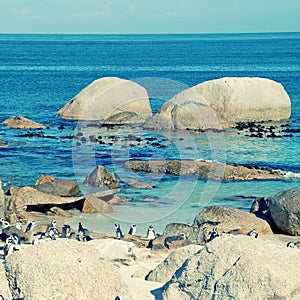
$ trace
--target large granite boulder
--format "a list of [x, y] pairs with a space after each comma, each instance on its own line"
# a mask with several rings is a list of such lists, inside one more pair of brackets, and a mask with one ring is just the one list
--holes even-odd
[[122, 79], [115, 77], [105, 77], [94, 81], [68, 102], [63, 108], [58, 111], [57, 116], [58, 117], [71, 120], [99, 120], [103, 121], [107, 124], [119, 124], [142, 123], [153, 114], [152, 112], [147, 92], [143, 87], [132, 81]]
[[300, 235], [300, 189], [293, 189], [291, 190], [283, 191], [274, 196], [270, 198], [270, 212], [273, 220], [281, 232], [291, 235]]
[[189, 245], [184, 247], [183, 247], [176, 250], [170, 253], [168, 257], [162, 262], [158, 265], [148, 274], [146, 279], [150, 281], [160, 282], [165, 283], [170, 280], [175, 272], [181, 267], [185, 260], [189, 258], [200, 250], [202, 249], [202, 247], [197, 245]]
[[78, 183], [72, 180], [60, 180], [56, 179], [52, 176], [46, 175], [41, 175], [37, 180], [35, 184], [35, 188], [40, 191], [44, 193], [50, 194], [58, 196], [74, 196], [78, 194], [79, 192], [79, 188]]
[[119, 181], [117, 180], [116, 179], [114, 174], [110, 172], [104, 167], [100, 165], [99, 164], [92, 172], [92, 173], [87, 176], [84, 182], [84, 184], [96, 187], [101, 187], [106, 186], [113, 189], [118, 187], [119, 185]]
[[106, 299], [116, 299], [117, 295], [120, 299], [131, 299], [128, 293], [128, 288], [123, 282], [115, 266], [110, 262], [103, 259], [97, 250], [83, 243], [79, 243], [71, 240], [62, 239], [54, 241], [47, 241], [35, 246], [25, 246], [17, 252], [9, 256], [6, 260], [6, 265], [7, 275], [12, 291], [14, 300], [20, 298], [36, 300], [45, 299]]
[[5, 267], [4, 269], [4, 264], [1, 263], [0, 266], [0, 296], [1, 294], [4, 298], [5, 299], [11, 299], [12, 297], [12, 296], [8, 283], [6, 276]]
[[197, 129], [204, 130], [209, 128], [220, 129], [234, 126], [235, 122], [256, 121], [276, 121], [289, 119], [291, 114], [291, 103], [288, 95], [281, 84], [266, 78], [227, 77], [201, 83], [180, 93], [168, 101], [162, 106], [152, 122], [159, 124], [160, 127], [165, 127], [175, 129]]
[[14, 116], [2, 122], [2, 124], [5, 124], [8, 128], [25, 129], [42, 129], [46, 127], [45, 125], [32, 121], [22, 116]]
[[98, 197], [91, 195], [87, 195], [84, 202], [82, 210], [83, 213], [108, 213], [113, 211], [113, 210], [109, 204], [103, 200], [98, 198]]
[[246, 236], [240, 236], [226, 235], [214, 240], [197, 253], [188, 258], [167, 284], [162, 289], [162, 296], [158, 299], [179, 299], [183, 300], [198, 299], [206, 300], [211, 299], [219, 300], [228, 299], [284, 299], [295, 300], [300, 298], [300, 250], [288, 248], [280, 244], [256, 239]]
[[219, 233], [226, 232], [226, 233], [231, 232], [241, 234], [247, 234], [254, 229], [256, 230], [258, 234], [273, 234], [272, 230], [269, 224], [264, 220], [259, 218], [254, 214], [233, 208], [229, 208], [221, 206], [210, 206], [203, 209], [195, 218], [193, 225], [198, 227], [202, 229], [205, 233], [206, 238], [208, 239], [213, 228], [217, 227]]

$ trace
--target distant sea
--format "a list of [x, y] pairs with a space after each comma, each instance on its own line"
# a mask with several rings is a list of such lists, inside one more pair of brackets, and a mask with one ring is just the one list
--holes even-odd
[[[0, 122], [14, 115], [21, 115], [48, 125], [48, 129], [43, 130], [44, 137], [26, 137], [27, 131], [8, 129], [0, 124], [0, 137], [7, 145], [0, 148], [0, 177], [6, 190], [12, 185], [33, 185], [40, 174], [50, 174], [59, 179], [72, 179], [78, 181], [82, 190], [87, 189], [82, 183], [85, 176], [98, 164], [104, 165], [121, 179], [121, 195], [130, 198], [129, 202], [114, 207], [114, 213], [85, 215], [75, 211], [73, 219], [68, 220], [74, 227], [79, 219], [88, 227], [94, 230], [113, 231], [113, 223], [117, 221], [126, 228], [133, 222], [138, 223], [138, 233], [143, 234], [150, 223], [160, 231], [170, 222], [192, 223], [195, 216], [204, 206], [215, 204], [247, 210], [255, 197], [269, 197], [285, 189], [299, 188], [300, 159], [300, 33], [261, 33], [255, 34], [136, 35], [28, 35], [0, 34]], [[153, 132], [139, 128], [96, 128], [94, 133], [103, 138], [105, 144], [94, 144], [90, 142], [80, 146], [71, 137], [78, 129], [78, 123], [64, 121], [55, 117], [57, 111], [70, 99], [94, 80], [106, 76], [113, 76], [134, 80], [147, 88], [154, 113], [167, 100], [183, 89], [205, 81], [225, 77], [265, 77], [281, 83], [291, 98], [292, 116], [289, 124], [292, 132], [276, 138], [263, 138], [251, 137], [246, 133], [231, 129], [215, 137], [203, 133], [189, 132], [174, 133], [166, 132]], [[123, 162], [129, 159], [195, 158], [211, 160], [218, 150], [222, 151], [222, 159], [228, 163], [251, 165], [281, 170], [287, 174], [287, 179], [281, 180], [219, 182], [167, 175], [134, 174], [123, 167]], [[125, 140], [129, 134], [141, 137], [145, 141], [154, 137], [163, 147], [145, 143], [138, 145], [110, 144], [113, 135]], [[156, 187], [150, 190], [136, 190], [125, 183], [131, 178], [147, 181]], [[285, 124], [275, 124], [279, 128]], [[221, 139], [222, 149], [218, 149]]]

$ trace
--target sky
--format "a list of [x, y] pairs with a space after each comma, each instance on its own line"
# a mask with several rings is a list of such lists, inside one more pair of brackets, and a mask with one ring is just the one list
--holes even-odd
[[0, 0], [0, 33], [67, 33], [114, 34], [139, 33], [228, 33], [251, 32], [300, 32], [300, 0]]

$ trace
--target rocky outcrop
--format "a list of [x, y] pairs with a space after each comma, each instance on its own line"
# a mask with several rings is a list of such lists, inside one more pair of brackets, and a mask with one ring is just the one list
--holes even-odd
[[130, 160], [125, 163], [125, 167], [138, 171], [153, 173], [162, 173], [178, 175], [182, 175], [193, 174], [200, 178], [206, 179], [211, 178], [223, 180], [243, 180], [266, 179], [274, 179], [283, 178], [283, 174], [277, 171], [257, 168], [252, 168], [244, 166], [237, 166], [206, 161], [188, 160], [152, 160], [148, 161], [134, 160]]
[[152, 112], [147, 92], [143, 87], [132, 81], [122, 79], [115, 77], [105, 77], [94, 81], [73, 98], [57, 113], [57, 117], [72, 120], [100, 120], [107, 124], [119, 124], [144, 123], [145, 119], [151, 116]]
[[163, 105], [150, 123], [150, 127], [158, 127], [173, 129], [192, 129], [196, 130], [219, 129], [235, 126], [235, 122], [259, 121], [276, 121], [289, 119], [291, 114], [291, 103], [288, 95], [280, 83], [268, 79], [262, 78], [227, 77], [204, 82], [182, 92], [172, 98]]
[[[238, 236], [226, 235], [214, 240], [197, 253], [193, 255], [177, 270], [172, 278], [162, 289], [162, 295], [160, 299], [179, 299], [183, 300], [196, 299], [206, 300], [211, 299], [289, 299], [294, 300], [299, 299], [300, 295], [299, 276], [300, 278], [300, 252], [295, 249], [291, 249], [281, 245], [245, 236]], [[155, 291], [157, 295], [159, 291]]]
[[25, 246], [17, 252], [9, 256], [6, 261], [7, 276], [14, 299], [22, 298], [35, 300], [44, 299], [110, 299], [116, 299], [117, 295], [120, 299], [131, 299], [128, 293], [128, 288], [122, 281], [115, 266], [110, 262], [102, 259], [97, 250], [85, 244], [63, 239], [54, 241], [45, 242], [35, 246]]
[[6, 145], [3, 140], [0, 140], [0, 147], [2, 147], [6, 146]]
[[146, 279], [150, 281], [160, 282], [165, 283], [170, 280], [175, 272], [181, 267], [185, 260], [189, 258], [200, 250], [203, 247], [196, 245], [190, 245], [183, 247], [176, 250], [170, 253], [168, 257], [161, 263], [158, 265], [148, 274]]
[[219, 234], [223, 232], [227, 233], [229, 232], [241, 234], [247, 234], [254, 229], [256, 230], [258, 234], [264, 235], [273, 233], [271, 228], [269, 224], [264, 220], [259, 218], [254, 214], [233, 208], [229, 208], [221, 206], [211, 206], [203, 209], [195, 218], [193, 225], [198, 227], [202, 229], [205, 233], [206, 239], [208, 240], [213, 228], [217, 227]]
[[45, 125], [32, 121], [22, 116], [14, 116], [2, 122], [2, 124], [5, 124], [8, 128], [25, 129], [42, 129], [46, 127]]
[[120, 190], [108, 190], [98, 191], [97, 193], [75, 197], [61, 197], [41, 192], [33, 187], [10, 187], [9, 195], [5, 196], [5, 208], [4, 210], [6, 219], [13, 224], [18, 220], [24, 223], [27, 223], [27, 211], [30, 210], [45, 212], [49, 214], [58, 213], [67, 214], [68, 212], [63, 213], [60, 209], [63, 208], [64, 210], [69, 209], [76, 208], [83, 211], [83, 207], [86, 212], [108, 212], [112, 210], [109, 204], [115, 204], [127, 201], [127, 199], [114, 195]]
[[78, 183], [72, 180], [60, 180], [56, 179], [52, 176], [46, 175], [41, 175], [38, 179], [35, 185], [35, 188], [40, 191], [44, 193], [45, 193], [58, 196], [74, 196], [78, 194], [79, 192], [79, 188]]
[[273, 220], [281, 232], [291, 235], [300, 235], [300, 189], [293, 189], [291, 190], [283, 191], [274, 196], [270, 198], [270, 212]]
[[119, 185], [119, 181], [117, 180], [116, 179], [114, 174], [110, 172], [104, 167], [100, 165], [99, 164], [92, 172], [92, 173], [87, 176], [84, 182], [84, 184], [96, 187], [101, 187], [106, 186], [113, 189], [118, 187]]

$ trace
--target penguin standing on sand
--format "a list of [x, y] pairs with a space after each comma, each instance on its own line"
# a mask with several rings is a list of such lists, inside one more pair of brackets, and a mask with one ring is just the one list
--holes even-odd
[[10, 237], [9, 236], [6, 240], [4, 248], [4, 258], [5, 258], [10, 255], [15, 251], [18, 251], [18, 249], [14, 248], [13, 239]]
[[39, 244], [40, 234], [34, 234], [33, 241], [32, 240], [32, 245], [38, 245]]
[[259, 236], [256, 230], [255, 229], [248, 233], [249, 236], [255, 238], [255, 239], [259, 239]]
[[135, 235], [136, 233], [136, 224], [132, 224], [130, 227], [128, 234], [131, 235]]
[[123, 238], [123, 234], [121, 229], [120, 224], [115, 223], [114, 225], [116, 234], [116, 238], [119, 239]]
[[71, 234], [71, 226], [67, 224], [64, 224], [62, 227], [62, 238], [69, 238]]
[[147, 231], [147, 236], [145, 237], [149, 240], [154, 240], [156, 236], [154, 228], [152, 225], [150, 225]]
[[25, 232], [26, 233], [34, 229], [35, 225], [35, 220], [32, 220], [27, 226]]
[[300, 246], [300, 241], [296, 242], [288, 242], [286, 246], [289, 248], [299, 248]]

